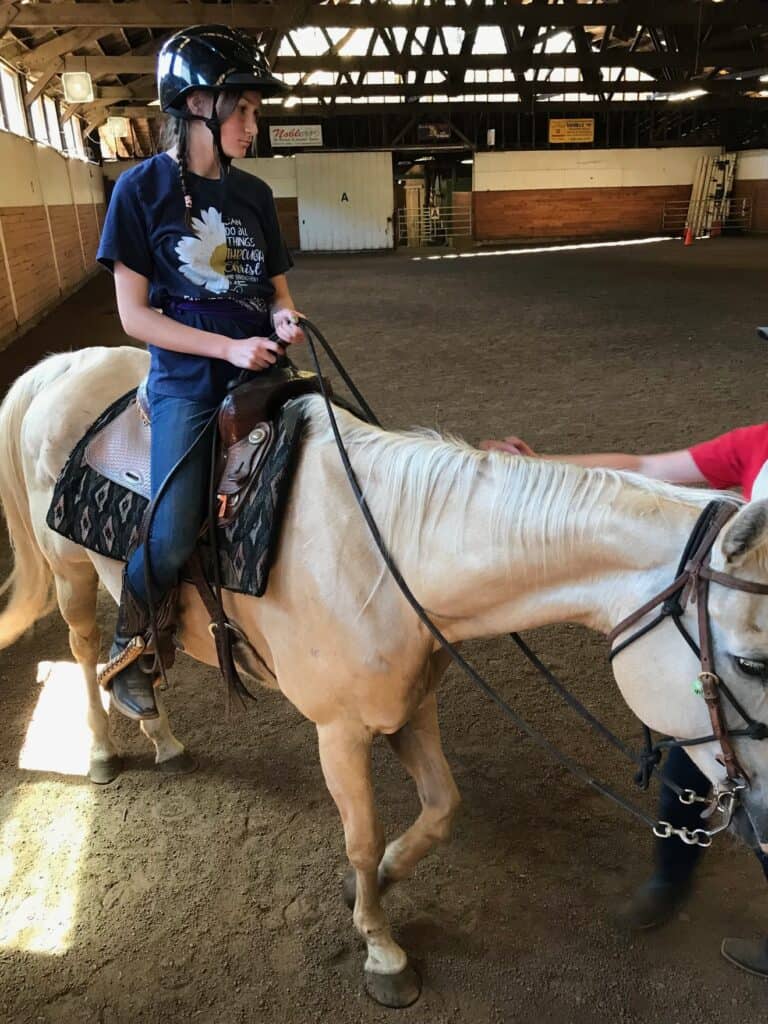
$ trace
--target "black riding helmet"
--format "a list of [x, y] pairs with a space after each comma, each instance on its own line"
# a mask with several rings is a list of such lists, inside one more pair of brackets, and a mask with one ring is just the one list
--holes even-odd
[[188, 120], [202, 120], [211, 130], [222, 166], [228, 167], [230, 161], [222, 151], [220, 137], [220, 122], [214, 106], [213, 115], [208, 118], [192, 114], [188, 109], [185, 101], [188, 94], [196, 90], [204, 90], [213, 94], [214, 101], [224, 89], [256, 90], [266, 97], [289, 91], [287, 86], [272, 74], [268, 61], [252, 38], [244, 32], [222, 25], [198, 25], [180, 30], [168, 39], [159, 52], [157, 70], [160, 107], [167, 114]]

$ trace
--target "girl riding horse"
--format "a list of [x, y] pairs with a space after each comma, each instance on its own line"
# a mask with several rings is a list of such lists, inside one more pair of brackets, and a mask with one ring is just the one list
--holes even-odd
[[[273, 331], [285, 346], [303, 340], [284, 273], [293, 265], [282, 237], [271, 190], [263, 181], [231, 165], [232, 159], [247, 156], [257, 134], [261, 100], [284, 90], [253, 41], [242, 32], [216, 25], [187, 28], [167, 40], [158, 57], [158, 89], [161, 107], [169, 116], [168, 149], [122, 175], [114, 188], [96, 259], [114, 273], [119, 313], [125, 333], [148, 344], [151, 358], [147, 388], [152, 422], [151, 483], [153, 499], [162, 488], [147, 541], [136, 548], [125, 569], [114, 642], [99, 681], [110, 689], [113, 706], [131, 719], [150, 719], [159, 716], [153, 690], [161, 669], [173, 663], [177, 574], [193, 551], [205, 513], [213, 422], [216, 410], [239, 371], [261, 372], [283, 357], [282, 345], [268, 337]], [[182, 465], [162, 487], [165, 478], [188, 451]], [[150, 607], [155, 606], [155, 628], [151, 629]]]

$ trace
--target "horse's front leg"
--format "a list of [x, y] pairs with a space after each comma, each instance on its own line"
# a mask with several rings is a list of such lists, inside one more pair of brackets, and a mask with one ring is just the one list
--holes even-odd
[[381, 904], [377, 877], [378, 865], [384, 851], [383, 832], [376, 813], [371, 778], [371, 733], [359, 723], [337, 721], [318, 727], [320, 759], [327, 786], [338, 808], [343, 824], [348, 858], [355, 872], [357, 896], [354, 907], [353, 922], [366, 943], [365, 981], [368, 992], [378, 1002], [395, 1008], [411, 1005], [420, 995], [420, 982], [414, 970], [409, 966], [406, 954], [393, 939]]
[[[379, 889], [382, 894], [392, 884], [410, 876], [420, 860], [430, 852], [434, 846], [449, 839], [453, 819], [460, 803], [460, 796], [442, 749], [437, 710], [436, 694], [431, 692], [406, 725], [387, 738], [398, 757], [416, 783], [422, 810], [418, 818], [405, 833], [388, 844], [378, 870]], [[350, 907], [354, 904], [356, 890], [355, 877], [351, 872], [344, 880], [344, 899]]]

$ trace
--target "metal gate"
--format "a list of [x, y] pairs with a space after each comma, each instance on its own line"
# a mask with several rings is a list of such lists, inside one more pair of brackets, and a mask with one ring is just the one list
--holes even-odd
[[668, 201], [664, 204], [662, 220], [662, 231], [681, 235], [689, 225], [695, 234], [713, 234], [725, 229], [749, 230], [752, 222], [752, 201], [748, 196], [739, 198]]
[[398, 244], [413, 247], [448, 245], [459, 237], [470, 238], [472, 234], [472, 213], [470, 204], [434, 207], [420, 207], [416, 209], [402, 208], [397, 210], [398, 224]]

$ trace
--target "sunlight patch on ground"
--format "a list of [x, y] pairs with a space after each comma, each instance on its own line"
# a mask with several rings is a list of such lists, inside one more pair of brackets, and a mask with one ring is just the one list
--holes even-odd
[[[86, 776], [88, 772], [91, 741], [91, 736], [87, 723], [87, 700], [82, 671], [76, 663], [63, 661], [57, 662], [42, 661], [38, 665], [37, 682], [43, 685], [19, 757], [19, 768], [31, 771], [54, 772], [60, 774]], [[103, 692], [102, 699], [105, 710], [108, 706], [109, 696]]]
[[411, 257], [412, 261], [427, 261], [461, 259], [492, 256], [533, 254], [623, 246], [634, 246], [662, 242], [677, 241], [669, 236], [660, 236], [638, 239], [584, 243], [576, 243], [560, 245], [547, 245], [532, 247], [496, 250], [486, 250]]
[[0, 802], [3, 823], [0, 829], [0, 948], [36, 953], [61, 954], [68, 950], [76, 923], [82, 859], [85, 841], [91, 826], [94, 795], [88, 784], [73, 784], [54, 781], [42, 781], [21, 785]]
[[[55, 955], [67, 952], [76, 923], [82, 859], [93, 816], [94, 793], [90, 783], [76, 783], [53, 780], [43, 780], [23, 783], [0, 798], [0, 948]], [[87, 775], [91, 739], [87, 724], [87, 702], [81, 669], [73, 662], [39, 662], [37, 682], [43, 685], [19, 757], [19, 767], [25, 770], [83, 776]]]

